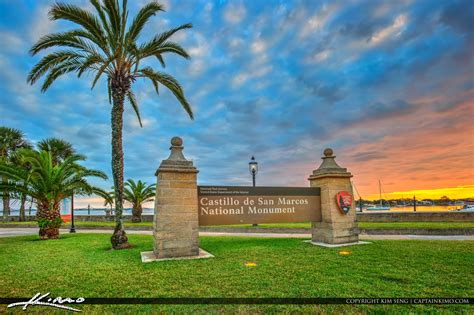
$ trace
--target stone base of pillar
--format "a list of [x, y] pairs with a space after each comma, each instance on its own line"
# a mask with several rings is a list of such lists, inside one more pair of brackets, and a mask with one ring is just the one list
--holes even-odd
[[200, 248], [199, 247], [199, 251], [197, 255], [187, 256], [165, 257], [160, 257], [156, 255], [153, 251], [141, 252], [141, 259], [142, 263], [152, 262], [157, 261], [180, 260], [185, 259], [197, 259], [210, 258], [215, 256], [206, 251]]
[[359, 231], [357, 225], [353, 222], [330, 223], [322, 222], [312, 222], [312, 241], [319, 243], [335, 244], [348, 243], [355, 243], [359, 241], [358, 235]]

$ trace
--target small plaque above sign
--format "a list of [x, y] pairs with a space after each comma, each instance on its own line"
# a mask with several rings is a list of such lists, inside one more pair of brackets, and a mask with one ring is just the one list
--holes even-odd
[[198, 200], [199, 222], [199, 226], [214, 225], [247, 224], [262, 223], [301, 222], [317, 222], [321, 221], [321, 210], [320, 189], [315, 187], [314, 188], [286, 187], [255, 187], [233, 186], [198, 186]]

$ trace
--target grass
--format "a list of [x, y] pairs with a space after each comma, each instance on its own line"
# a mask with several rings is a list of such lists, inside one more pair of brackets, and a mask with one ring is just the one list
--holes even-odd
[[[434, 228], [438, 229], [465, 228], [474, 228], [474, 222], [359, 222], [358, 224], [360, 229], [391, 229]], [[302, 223], [292, 223], [270, 224], [259, 224], [257, 228], [310, 228], [311, 224], [307, 222]], [[76, 221], [74, 225], [78, 226], [111, 227], [115, 226], [115, 222], [104, 222], [82, 221]], [[153, 222], [138, 222], [140, 223], [125, 222], [125, 227], [138, 226], [152, 226]], [[0, 224], [8, 224], [13, 225], [17, 224], [22, 225], [34, 225], [37, 223], [33, 221], [26, 222], [0, 222]], [[230, 225], [226, 226], [213, 226], [216, 227], [226, 227], [253, 228], [252, 225]], [[64, 225], [69, 226], [70, 222]]]
[[[49, 241], [39, 241], [36, 236], [0, 238], [0, 297], [28, 297], [37, 292], [51, 292], [51, 296], [75, 297], [208, 297], [473, 297], [473, 283], [474, 241], [376, 241], [371, 244], [345, 248], [352, 254], [344, 256], [338, 254], [339, 249], [315, 247], [298, 239], [282, 239], [211, 237], [200, 237], [200, 246], [217, 257], [209, 259], [141, 264], [139, 252], [151, 250], [153, 241], [151, 236], [129, 235], [130, 241], [134, 246], [131, 250], [110, 251], [109, 235], [91, 234], [63, 234], [59, 240]], [[135, 314], [168, 312], [185, 313], [264, 313], [285, 312], [320, 313], [346, 313], [385, 312], [391, 313], [472, 312], [472, 307], [468, 305], [220, 305], [80, 305], [84, 313], [124, 313]], [[243, 265], [247, 262], [255, 262], [258, 266], [250, 268]], [[37, 306], [28, 309], [39, 312], [47, 310]], [[0, 305], [0, 314], [5, 310], [5, 305]]]

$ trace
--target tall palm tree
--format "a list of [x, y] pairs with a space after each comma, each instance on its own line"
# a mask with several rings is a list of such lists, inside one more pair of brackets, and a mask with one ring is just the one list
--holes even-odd
[[[11, 163], [14, 158], [15, 151], [21, 148], [29, 148], [30, 146], [29, 142], [27, 141], [23, 132], [17, 129], [0, 126], [0, 163]], [[2, 191], [3, 211], [3, 220], [5, 221], [10, 213], [10, 195], [8, 192]], [[5, 184], [7, 180], [5, 177], [1, 177], [2, 184]]]
[[76, 152], [71, 143], [58, 138], [47, 138], [37, 143], [37, 147], [41, 152], [41, 150], [51, 152], [52, 160], [54, 166], [64, 161], [68, 157], [72, 156], [76, 154]]
[[100, 189], [89, 184], [86, 179], [88, 177], [98, 177], [103, 179], [107, 179], [106, 175], [99, 171], [88, 169], [76, 163], [85, 160], [84, 156], [74, 155], [67, 158], [62, 162], [56, 165], [53, 164], [53, 158], [51, 153], [47, 151], [42, 151], [24, 150], [22, 153], [23, 159], [31, 165], [31, 170], [26, 170], [18, 166], [4, 163], [0, 164], [0, 175], [8, 178], [9, 182], [4, 184], [0, 184], [1, 189], [11, 192], [23, 193], [35, 199], [37, 208], [37, 219], [40, 230], [39, 233], [40, 239], [54, 239], [59, 237], [59, 228], [62, 222], [60, 215], [60, 201], [66, 197], [70, 196], [74, 193], [85, 194], [89, 195]]
[[132, 222], [141, 222], [142, 208], [142, 204], [146, 202], [152, 201], [156, 191], [155, 184], [148, 185], [140, 180], [136, 183], [129, 178], [125, 184], [124, 193], [124, 199], [132, 204]]
[[171, 91], [192, 120], [193, 116], [191, 108], [178, 81], [168, 74], [154, 70], [151, 66], [143, 66], [145, 58], [154, 58], [165, 68], [164, 54], [171, 53], [189, 59], [188, 53], [178, 44], [170, 40], [177, 31], [193, 27], [191, 24], [185, 24], [156, 35], [149, 42], [138, 42], [139, 37], [148, 20], [160, 11], [164, 11], [162, 5], [155, 1], [150, 2], [141, 8], [131, 22], [128, 22], [127, 0], [122, 0], [121, 6], [117, 0], [89, 0], [95, 13], [73, 5], [57, 3], [52, 6], [49, 12], [50, 19], [70, 21], [78, 27], [69, 31], [47, 35], [41, 38], [30, 50], [33, 55], [45, 49], [56, 47], [62, 48], [43, 57], [33, 68], [28, 76], [28, 82], [33, 84], [42, 76], [46, 75], [41, 91], [46, 91], [56, 79], [65, 74], [75, 72], [79, 77], [86, 72], [93, 73], [92, 89], [101, 77], [106, 77], [109, 100], [111, 104], [112, 150], [112, 170], [115, 190], [116, 226], [111, 239], [112, 247], [117, 249], [128, 247], [128, 239], [122, 225], [123, 197], [123, 161], [122, 138], [124, 103], [126, 99], [136, 114], [141, 126], [141, 120], [138, 104], [132, 89], [133, 84], [139, 77], [150, 81], [158, 94], [160, 84]]

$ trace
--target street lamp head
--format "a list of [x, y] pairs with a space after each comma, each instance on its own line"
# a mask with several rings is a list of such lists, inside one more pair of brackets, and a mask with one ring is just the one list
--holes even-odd
[[252, 175], [253, 175], [257, 174], [258, 170], [258, 164], [255, 160], [255, 157], [253, 156], [252, 155], [251, 160], [249, 163], [249, 170]]

